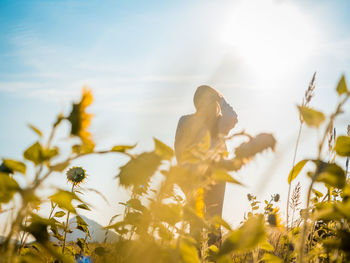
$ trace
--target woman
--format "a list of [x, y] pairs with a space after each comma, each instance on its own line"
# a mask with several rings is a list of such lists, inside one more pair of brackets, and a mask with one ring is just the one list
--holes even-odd
[[[212, 149], [222, 142], [220, 139], [227, 135], [232, 128], [237, 124], [237, 115], [233, 109], [225, 100], [223, 96], [219, 92], [207, 85], [203, 85], [198, 87], [194, 95], [194, 104], [196, 109], [195, 113], [187, 115], [181, 117], [178, 123], [175, 139], [175, 153], [179, 165], [185, 165], [186, 160], [185, 159], [184, 152], [204, 140], [205, 136], [209, 133], [211, 138], [211, 144], [210, 148]], [[225, 183], [220, 183], [213, 185], [204, 193], [205, 210], [207, 217], [220, 216], [221, 217], [225, 191]], [[212, 234], [209, 238], [209, 245], [216, 244], [221, 242], [221, 233], [219, 236]], [[225, 149], [221, 150], [226, 150], [225, 144], [223, 143]]]

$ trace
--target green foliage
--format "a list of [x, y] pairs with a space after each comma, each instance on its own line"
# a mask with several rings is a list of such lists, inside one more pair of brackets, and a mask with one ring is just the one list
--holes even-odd
[[303, 160], [299, 162], [293, 167], [293, 168], [290, 173], [288, 177], [288, 184], [292, 184], [290, 183], [296, 178], [303, 168], [308, 161], [309, 160]]
[[350, 157], [350, 137], [348, 136], [339, 136], [336, 141], [336, 144], [334, 149], [339, 156]]
[[0, 203], [7, 203], [13, 198], [14, 194], [20, 190], [20, 188], [16, 180], [15, 180], [7, 174], [2, 172], [0, 172]]
[[337, 188], [342, 188], [344, 187], [346, 182], [346, 178], [344, 170], [339, 166], [337, 164], [329, 163], [324, 162], [319, 160], [314, 160], [313, 162], [317, 165], [315, 173], [315, 180], [318, 182], [322, 182], [329, 186]]
[[28, 160], [33, 162], [36, 165], [38, 165], [45, 161], [47, 161], [49, 160], [58, 154], [58, 150], [57, 148], [47, 149], [43, 148], [39, 142], [36, 142], [27, 149], [23, 154], [24, 158]]
[[12, 173], [14, 172], [18, 172], [24, 174], [26, 173], [26, 165], [22, 162], [14, 160], [8, 159], [3, 159], [3, 165], [9, 169]]
[[[229, 183], [243, 185], [235, 177], [235, 173], [251, 161], [255, 156], [275, 147], [276, 141], [272, 134], [263, 133], [252, 136], [243, 132], [221, 139], [214, 148], [209, 132], [203, 140], [186, 151], [183, 165], [173, 163], [174, 152], [172, 148], [154, 137], [154, 150], [135, 154], [128, 153], [137, 145], [117, 145], [102, 151], [96, 151], [94, 142], [88, 128], [92, 115], [85, 111], [92, 101], [92, 93], [85, 89], [80, 101], [72, 105], [69, 115], [59, 114], [46, 143], [41, 130], [29, 124], [40, 139], [23, 152], [24, 161], [4, 159], [0, 167], [0, 204], [16, 208], [9, 220], [11, 228], [0, 249], [1, 260], [8, 262], [74, 262], [74, 256], [89, 255], [94, 262], [186, 262], [190, 263], [205, 262], [299, 262], [348, 262], [350, 258], [349, 240], [350, 200], [350, 183], [342, 166], [336, 163], [337, 159], [324, 160], [322, 148], [336, 116], [342, 112], [342, 106], [350, 95], [343, 75], [336, 89], [341, 100], [334, 113], [329, 116], [324, 135], [319, 143], [317, 159], [300, 160], [288, 174], [287, 182], [290, 186], [309, 160], [316, 168], [308, 173], [311, 180], [308, 190], [306, 207], [300, 210], [300, 216], [292, 220], [292, 227], [285, 228], [279, 212], [280, 194], [271, 195], [271, 199], [260, 202], [254, 194], [247, 194], [250, 209], [238, 227], [234, 228], [219, 215], [209, 213], [210, 208], [206, 198], [209, 189], [218, 184]], [[113, 216], [107, 228], [119, 234], [116, 243], [89, 244], [91, 235], [88, 224], [78, 212], [92, 212], [92, 208], [80, 198], [87, 191], [91, 191], [106, 199], [97, 189], [84, 188], [80, 185], [87, 176], [83, 167], [74, 167], [66, 171], [72, 161], [89, 154], [99, 154], [118, 153], [131, 158], [118, 170], [119, 185], [127, 190], [130, 196], [126, 202], [120, 202], [124, 209], [124, 213]], [[38, 198], [37, 190], [53, 172], [66, 174], [71, 190], [56, 189], [56, 193], [44, 198]], [[65, 123], [70, 125], [69, 137], [80, 138], [80, 143], [72, 146], [71, 152], [64, 156], [58, 146], [52, 144], [56, 128]], [[311, 127], [319, 129], [327, 116], [303, 104], [299, 109], [301, 120]], [[329, 148], [339, 156], [349, 157], [349, 136], [338, 136], [334, 147]], [[248, 139], [234, 149], [222, 150], [227, 140], [235, 139], [239, 135]], [[50, 214], [46, 217], [37, 215], [40, 204], [49, 199], [51, 204]], [[20, 186], [13, 176], [15, 172], [24, 174], [34, 171], [33, 176], [27, 176], [29, 182]], [[85, 237], [66, 243], [68, 233], [73, 231], [74, 227], [82, 232]], [[69, 224], [70, 213], [76, 214], [76, 226]], [[15, 246], [11, 240], [19, 237], [19, 245]], [[31, 244], [27, 243], [28, 236], [34, 238], [35, 242]], [[52, 162], [56, 156], [59, 162]], [[310, 93], [305, 100], [310, 101]], [[18, 203], [15, 196], [21, 199]], [[33, 165], [34, 169], [26, 168]]]
[[301, 116], [303, 121], [309, 126], [318, 128], [322, 123], [325, 119], [325, 115], [321, 112], [305, 106], [298, 106], [299, 112]]
[[76, 213], [76, 209], [74, 207], [72, 203], [73, 200], [76, 200], [81, 201], [81, 199], [74, 193], [68, 191], [62, 190], [58, 190], [56, 193], [49, 197], [52, 202], [57, 204], [60, 208], [68, 211], [74, 213]]
[[345, 78], [345, 77], [343, 74], [342, 76], [338, 83], [336, 90], [339, 96], [340, 95], [345, 94], [349, 92]]

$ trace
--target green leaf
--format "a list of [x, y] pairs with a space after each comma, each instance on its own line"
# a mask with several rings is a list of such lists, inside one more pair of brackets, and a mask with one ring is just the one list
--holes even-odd
[[139, 211], [143, 211], [145, 208], [142, 204], [140, 200], [135, 198], [132, 199], [131, 198], [128, 202], [127, 200], [126, 206], [129, 207], [133, 208], [134, 209]]
[[248, 219], [240, 229], [231, 232], [223, 243], [219, 251], [219, 256], [227, 254], [233, 251], [246, 251], [255, 248], [258, 244], [264, 240], [266, 235], [264, 221], [264, 216], [260, 214], [255, 216], [249, 217]]
[[157, 170], [161, 162], [161, 158], [156, 153], [152, 152], [145, 152], [132, 159], [124, 166], [120, 167], [119, 180], [121, 186], [128, 187], [134, 186], [135, 187], [142, 187], [140, 186], [146, 187], [150, 179]]
[[0, 172], [0, 203], [8, 203], [13, 197], [16, 192], [20, 190], [20, 188], [16, 180], [15, 180], [6, 173], [4, 173]]
[[269, 253], [265, 253], [262, 259], [262, 261], [263, 259], [265, 263], [282, 263], [283, 261], [282, 259], [274, 255]]
[[211, 220], [211, 221], [213, 225], [217, 225], [225, 227], [227, 230], [232, 231], [232, 229], [230, 225], [223, 219], [219, 216], [214, 216]]
[[339, 156], [348, 157], [350, 157], [350, 137], [348, 136], [338, 136], [336, 142], [335, 147], [334, 149]]
[[40, 143], [38, 142], [36, 142], [27, 149], [25, 151], [23, 154], [24, 158], [28, 160], [33, 162], [33, 163], [37, 165], [41, 163], [42, 161], [42, 147]]
[[26, 165], [23, 163], [19, 161], [8, 159], [3, 159], [3, 162], [5, 166], [13, 171], [15, 171], [24, 174], [26, 173]]
[[59, 211], [55, 213], [54, 217], [59, 217], [57, 218], [63, 217], [66, 213], [63, 211]]
[[173, 235], [169, 229], [162, 224], [159, 224], [158, 227], [158, 233], [159, 237], [163, 239], [164, 240], [171, 240], [173, 236]]
[[60, 208], [68, 211], [74, 213], [76, 213], [76, 211], [73, 205], [72, 204], [72, 200], [76, 200], [81, 201], [79, 197], [74, 194], [74, 193], [63, 190], [58, 190], [55, 194], [49, 197], [51, 201], [57, 204]]
[[261, 133], [256, 136], [251, 138], [248, 142], [243, 143], [235, 149], [235, 154], [237, 158], [244, 159], [249, 159], [253, 158], [256, 154], [260, 153], [268, 149], [270, 149], [274, 150], [276, 143], [276, 141], [273, 135], [268, 133]]
[[85, 204], [80, 204], [76, 207], [78, 208], [91, 211], [91, 209]]
[[332, 163], [328, 163], [318, 160], [314, 160], [313, 162], [317, 165], [316, 172], [316, 181], [318, 182], [322, 182], [332, 187], [338, 188], [342, 189], [345, 185], [346, 181], [346, 178], [344, 170], [339, 166], [336, 164]]
[[153, 138], [155, 145], [155, 153], [161, 157], [162, 159], [167, 160], [172, 160], [170, 159], [174, 156], [174, 152], [172, 148], [155, 138]]
[[156, 217], [161, 221], [168, 223], [170, 225], [174, 225], [180, 221], [181, 221], [181, 214], [182, 208], [180, 205], [171, 203], [169, 204], [153, 204], [151, 208], [152, 211], [155, 217]]
[[23, 154], [24, 158], [28, 160], [33, 162], [36, 166], [37, 165], [45, 161], [49, 160], [58, 154], [58, 148], [55, 147], [51, 149], [47, 149], [43, 148], [39, 142], [36, 142], [27, 149], [25, 151]]
[[265, 250], [267, 251], [271, 251], [271, 252], [275, 250], [273, 249], [275, 249], [273, 245], [272, 245], [266, 240], [259, 245], [260, 248]]
[[323, 196], [323, 194], [315, 189], [313, 187], [312, 191], [315, 195], [315, 196], [319, 198]]
[[244, 185], [242, 183], [232, 177], [230, 174], [223, 170], [215, 170], [212, 175], [212, 179], [218, 182], [226, 182], [240, 185]]
[[30, 233], [35, 237], [36, 241], [43, 244], [49, 241], [49, 235], [47, 227], [54, 224], [54, 221], [50, 219], [46, 219], [32, 213], [31, 218], [31, 223], [29, 226], [25, 227], [24, 226], [24, 230]]
[[180, 250], [182, 262], [187, 263], [199, 263], [200, 261], [198, 255], [197, 248], [187, 240], [182, 240], [180, 243]]
[[121, 145], [113, 146], [111, 150], [113, 152], [121, 152], [123, 153], [136, 147], [137, 144], [133, 144], [135, 145]]
[[313, 126], [318, 128], [320, 125], [325, 119], [325, 115], [321, 112], [305, 106], [298, 106], [299, 111], [302, 117], [302, 119], [307, 125], [312, 127]]
[[341, 78], [338, 83], [336, 90], [339, 96], [345, 93], [348, 93], [349, 91], [347, 87], [347, 83], [346, 82], [344, 74], [343, 76], [342, 74]]
[[33, 130], [38, 136], [39, 134], [39, 137], [42, 137], [43, 134], [42, 133], [38, 128], [30, 124], [28, 124], [29, 128]]
[[293, 167], [293, 168], [290, 173], [288, 177], [288, 184], [292, 184], [290, 183], [296, 178], [303, 168], [308, 161], [309, 160], [303, 160], [299, 162]]
[[94, 254], [97, 254], [99, 256], [103, 256], [107, 254], [107, 250], [105, 248], [100, 246], [101, 247], [96, 247], [94, 251]]

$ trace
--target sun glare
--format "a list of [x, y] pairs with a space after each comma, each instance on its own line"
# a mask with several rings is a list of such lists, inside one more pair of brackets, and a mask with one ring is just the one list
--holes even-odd
[[288, 73], [295, 70], [315, 52], [320, 34], [312, 22], [312, 19], [305, 14], [290, 2], [264, 1], [240, 1], [232, 6], [227, 14], [227, 18], [222, 28], [221, 39], [224, 45], [230, 52], [234, 52], [241, 60], [256, 76], [258, 81], [267, 81], [271, 82], [275, 79], [282, 78]]

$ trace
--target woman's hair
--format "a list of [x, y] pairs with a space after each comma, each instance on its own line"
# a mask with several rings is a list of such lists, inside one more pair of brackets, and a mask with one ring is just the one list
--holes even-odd
[[193, 101], [196, 109], [198, 110], [200, 108], [201, 102], [204, 98], [208, 99], [206, 98], [212, 97], [213, 99], [213, 101], [219, 101], [219, 100], [222, 96], [218, 91], [214, 89], [207, 85], [202, 85], [198, 87], [194, 95]]

